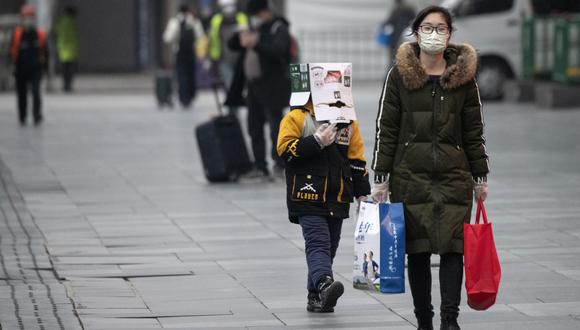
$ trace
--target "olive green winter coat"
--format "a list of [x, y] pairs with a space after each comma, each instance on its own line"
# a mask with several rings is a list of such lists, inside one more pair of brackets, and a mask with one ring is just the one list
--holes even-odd
[[444, 54], [447, 64], [445, 72], [437, 80], [430, 80], [419, 60], [419, 46], [415, 43], [405, 43], [398, 49], [395, 66], [388, 72], [383, 88], [377, 119], [377, 131], [372, 167], [376, 175], [390, 175], [391, 202], [404, 202], [406, 227], [406, 253], [430, 252], [440, 254], [452, 252], [463, 253], [463, 224], [470, 221], [473, 192], [473, 177], [486, 177], [489, 169], [483, 133], [482, 109], [475, 77], [477, 66], [477, 54], [469, 44], [449, 45]]

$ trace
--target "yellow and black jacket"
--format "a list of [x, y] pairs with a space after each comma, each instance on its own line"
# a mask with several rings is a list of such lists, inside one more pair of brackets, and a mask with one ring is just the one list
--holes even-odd
[[290, 222], [298, 223], [298, 217], [305, 215], [317, 215], [326, 217], [343, 219], [349, 217], [349, 207], [354, 197], [367, 196], [370, 192], [370, 187], [364, 154], [364, 144], [356, 121], [339, 131], [336, 142], [326, 148], [321, 148], [313, 135], [319, 124], [315, 120], [310, 104], [303, 108], [296, 108], [289, 112], [283, 119], [280, 126], [277, 145], [277, 152], [286, 161], [287, 202]]

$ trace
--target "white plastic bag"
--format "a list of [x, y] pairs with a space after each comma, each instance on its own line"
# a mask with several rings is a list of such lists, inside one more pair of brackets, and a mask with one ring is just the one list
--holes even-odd
[[371, 202], [361, 202], [354, 235], [354, 253], [353, 276], [353, 284], [354, 288], [378, 291], [380, 287], [380, 276], [379, 271], [380, 267], [379, 263], [380, 257], [380, 228], [379, 205]]

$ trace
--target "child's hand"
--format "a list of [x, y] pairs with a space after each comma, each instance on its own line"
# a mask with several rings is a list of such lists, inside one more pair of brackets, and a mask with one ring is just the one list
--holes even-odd
[[366, 196], [361, 196], [357, 197], [357, 201], [360, 203], [361, 202], [367, 201], [368, 199], [369, 198], [365, 195]]
[[331, 124], [325, 123], [321, 125], [320, 125], [314, 134], [314, 135], [316, 139], [322, 147], [326, 147], [330, 145], [335, 141], [337, 134], [336, 124], [335, 123]]

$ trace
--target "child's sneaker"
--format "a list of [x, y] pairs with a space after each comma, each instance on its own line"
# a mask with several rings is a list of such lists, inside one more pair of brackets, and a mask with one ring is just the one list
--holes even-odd
[[319, 285], [320, 298], [321, 304], [321, 310], [325, 312], [329, 311], [335, 307], [338, 299], [344, 292], [344, 287], [342, 283], [338, 281], [334, 281], [331, 277], [327, 276]]
[[318, 294], [314, 293], [309, 293], [308, 296], [307, 310], [308, 312], [317, 313], [330, 313], [335, 312], [333, 308], [328, 309], [323, 311], [321, 307], [321, 302], [320, 297]]

